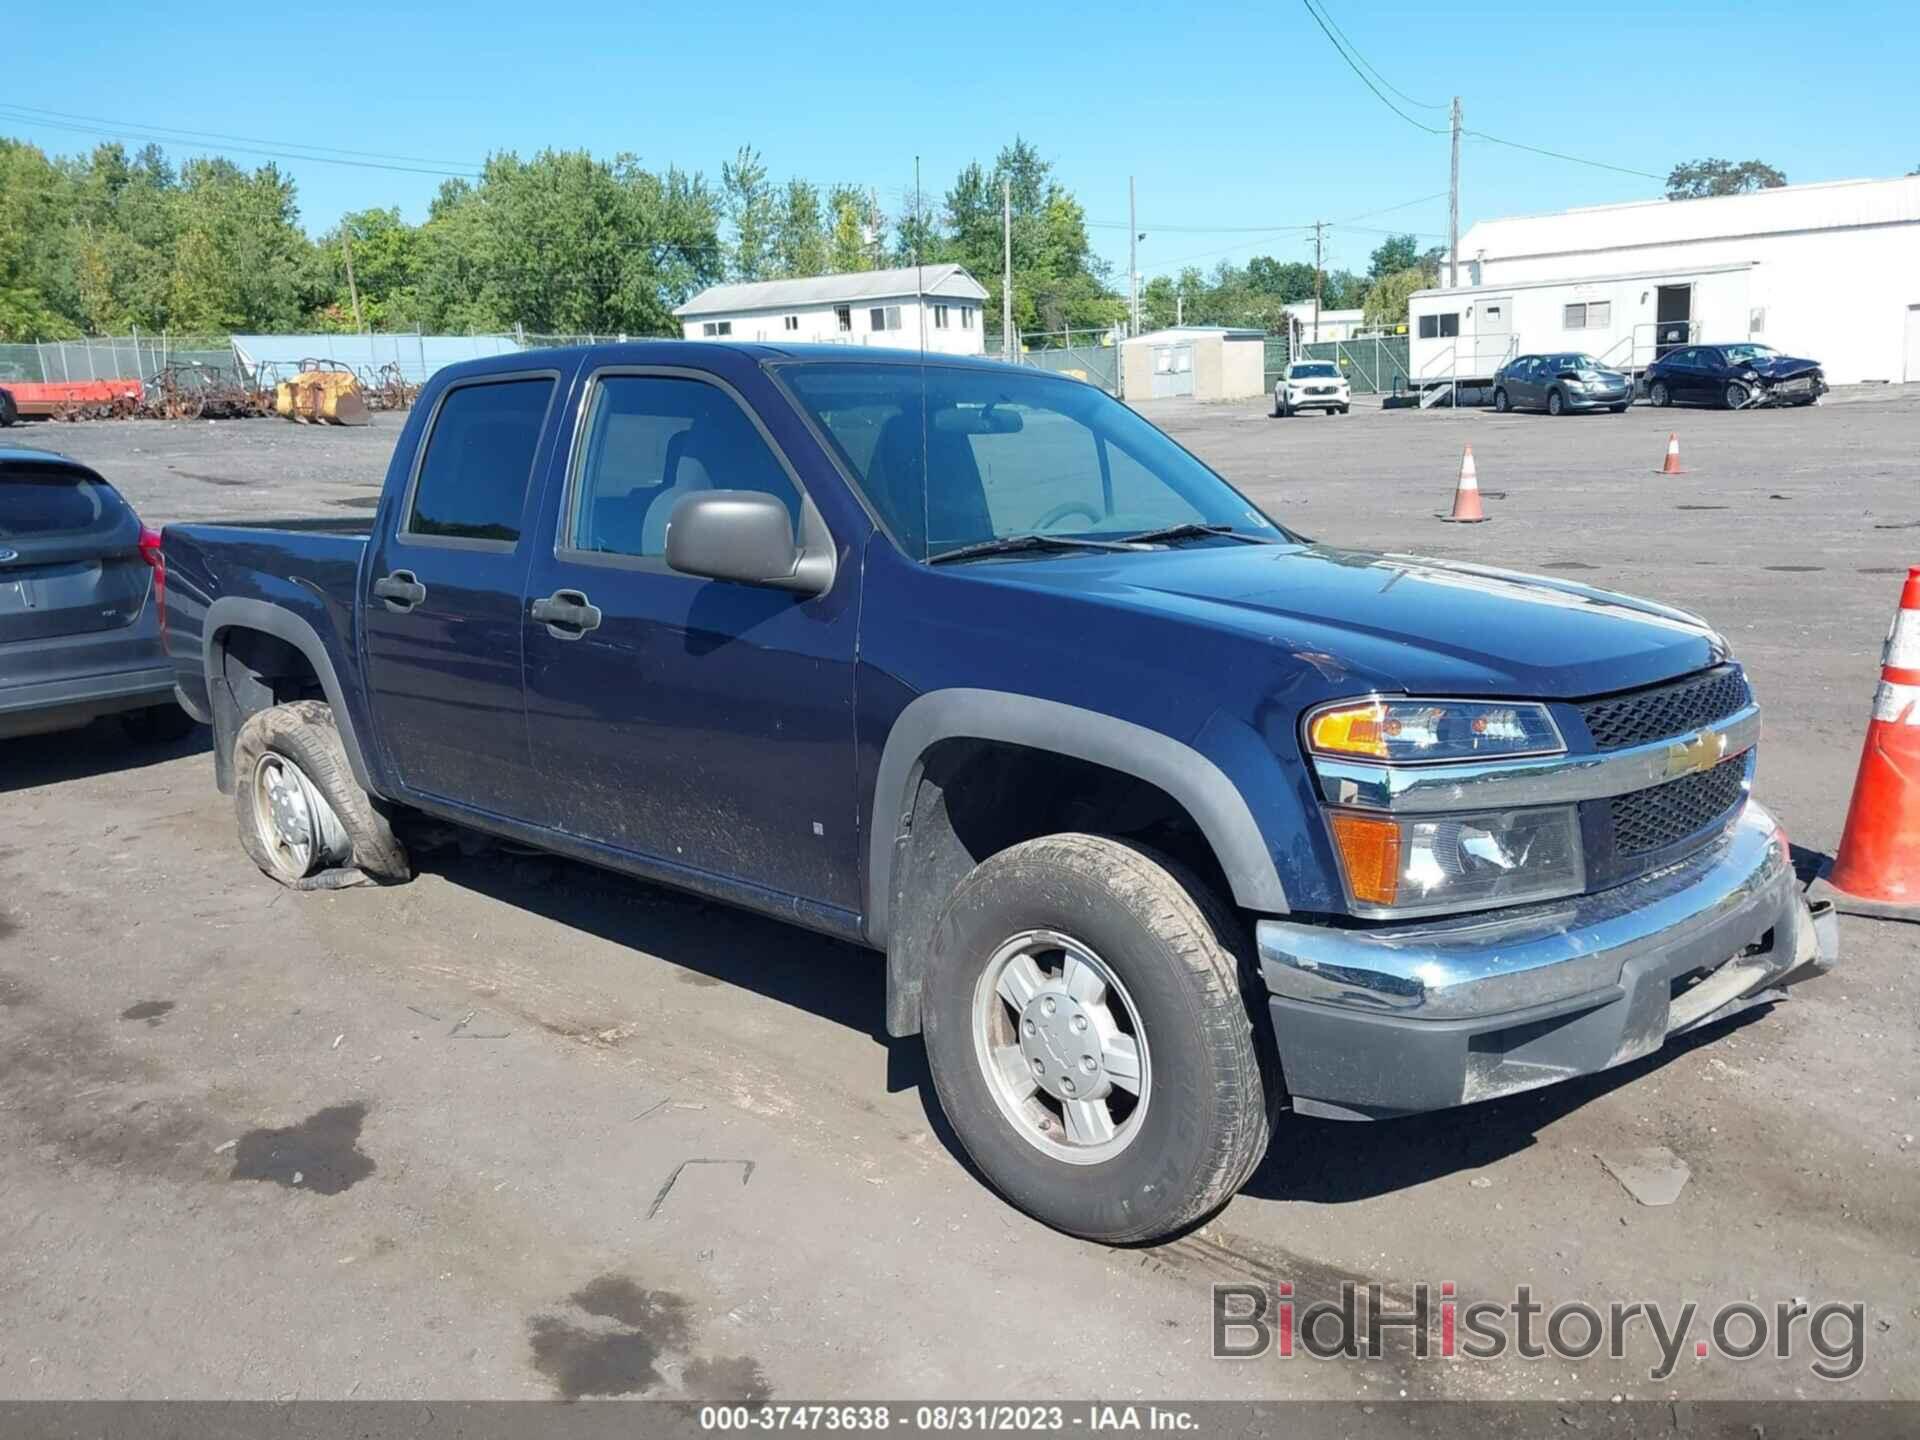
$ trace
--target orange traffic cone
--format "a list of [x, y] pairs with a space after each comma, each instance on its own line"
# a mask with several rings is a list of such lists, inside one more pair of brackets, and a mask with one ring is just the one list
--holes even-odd
[[1663, 464], [1655, 473], [1667, 475], [1682, 475], [1688, 473], [1681, 467], [1677, 432], [1670, 432]]
[[1910, 569], [1882, 655], [1882, 671], [1838, 855], [1830, 872], [1814, 885], [1813, 892], [1829, 897], [1842, 912], [1920, 922], [1920, 565]]
[[1489, 518], [1483, 511], [1472, 450], [1469, 443], [1464, 451], [1451, 513], [1437, 517], [1448, 523], [1481, 523]]

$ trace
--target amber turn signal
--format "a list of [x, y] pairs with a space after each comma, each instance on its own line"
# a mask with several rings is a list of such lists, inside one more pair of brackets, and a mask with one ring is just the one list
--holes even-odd
[[1367, 702], [1349, 706], [1321, 711], [1312, 718], [1309, 729], [1310, 748], [1319, 753], [1361, 755], [1385, 759], [1388, 755], [1385, 708], [1378, 702]]
[[1343, 812], [1333, 812], [1328, 817], [1354, 901], [1373, 905], [1393, 905], [1396, 900], [1400, 869], [1401, 826], [1392, 820]]

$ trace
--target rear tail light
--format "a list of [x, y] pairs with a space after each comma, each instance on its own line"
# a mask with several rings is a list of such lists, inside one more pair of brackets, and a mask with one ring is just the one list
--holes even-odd
[[166, 571], [161, 532], [143, 524], [139, 534], [138, 547], [142, 557], [153, 571], [154, 597], [163, 650], [167, 647], [166, 609]]

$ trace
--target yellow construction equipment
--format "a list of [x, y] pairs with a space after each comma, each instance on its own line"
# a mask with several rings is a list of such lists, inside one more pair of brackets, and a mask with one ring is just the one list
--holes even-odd
[[279, 415], [300, 423], [358, 426], [370, 424], [370, 414], [356, 376], [352, 372], [321, 361], [302, 361], [300, 372], [290, 380], [281, 382], [276, 387], [274, 409]]

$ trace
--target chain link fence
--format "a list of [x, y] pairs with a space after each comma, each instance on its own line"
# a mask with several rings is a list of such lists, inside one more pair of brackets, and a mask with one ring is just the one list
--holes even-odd
[[1266, 387], [1270, 392], [1291, 360], [1324, 360], [1338, 363], [1354, 394], [1389, 394], [1407, 388], [1410, 374], [1409, 345], [1407, 336], [1382, 336], [1340, 341], [1302, 342], [1290, 357], [1288, 343], [1283, 337], [1266, 341]]
[[77, 340], [0, 344], [0, 380], [49, 383], [150, 378], [173, 362], [229, 367], [235, 363], [230, 338], [222, 336], [162, 336], [95, 337]]

